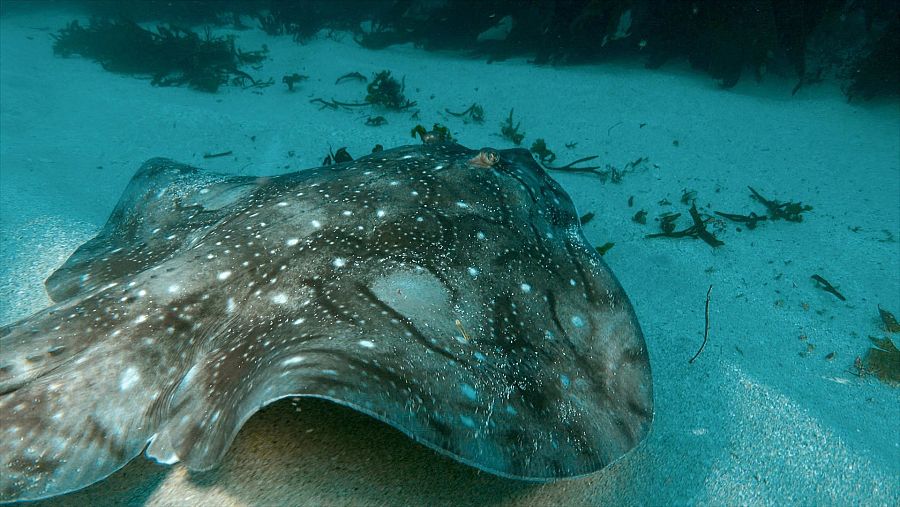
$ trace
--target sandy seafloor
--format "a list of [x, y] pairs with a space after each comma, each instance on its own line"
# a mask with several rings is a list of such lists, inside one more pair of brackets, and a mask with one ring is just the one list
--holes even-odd
[[[464, 146], [512, 147], [497, 131], [511, 107], [531, 142], [542, 136], [563, 162], [591, 154], [617, 167], [644, 155], [651, 162], [614, 185], [584, 175], [554, 174], [582, 212], [596, 212], [585, 233], [594, 244], [616, 243], [605, 257], [632, 300], [647, 339], [654, 375], [655, 419], [651, 435], [638, 449], [593, 477], [538, 485], [496, 478], [440, 456], [367, 417], [322, 401], [281, 402], [261, 412], [246, 424], [219, 469], [199, 475], [139, 458], [104, 482], [51, 502], [60, 505], [339, 505], [343, 504], [662, 505], [897, 505], [900, 500], [900, 391], [852, 373], [853, 360], [870, 346], [868, 336], [883, 336], [876, 304], [900, 314], [900, 113], [896, 100], [848, 104], [835, 83], [806, 87], [792, 98], [793, 81], [769, 74], [761, 83], [745, 77], [734, 90], [720, 90], [712, 80], [675, 62], [656, 72], [622, 62], [558, 68], [535, 66], [522, 59], [491, 63], [457, 54], [429, 53], [407, 45], [374, 52], [358, 47], [347, 33], [319, 37], [303, 45], [256, 30], [236, 32], [239, 47], [250, 51], [267, 43], [271, 57], [254, 76], [275, 78], [280, 84], [259, 91], [226, 86], [219, 94], [150, 86], [148, 80], [112, 74], [87, 59], [54, 57], [50, 34], [75, 16], [71, 12], [5, 16], [0, 23], [0, 323], [9, 323], [49, 304], [41, 282], [79, 245], [100, 229], [132, 174], [148, 157], [165, 156], [213, 170], [247, 174], [275, 174], [319, 165], [330, 145], [361, 157], [379, 142], [387, 148], [411, 143], [409, 113], [320, 110], [310, 98], [363, 99], [362, 84], [334, 84], [336, 78], [353, 70], [368, 75], [386, 68], [406, 78], [407, 96], [418, 101], [422, 124], [445, 123]], [[770, 198], [801, 201], [815, 206], [802, 223], [772, 222], [742, 233], [728, 223], [718, 250], [698, 240], [650, 240], [644, 235], [658, 230], [653, 218], [665, 211], [687, 211], [679, 201], [683, 188], [698, 191], [698, 205], [738, 213], [765, 211], [748, 196], [748, 184]], [[695, 364], [687, 363], [702, 341], [705, 293], [712, 283], [710, 342]], [[467, 124], [442, 112], [463, 109], [474, 101], [485, 105], [486, 123]], [[848, 299], [843, 303], [814, 285], [814, 272], [833, 282]], [[312, 76], [289, 94], [279, 79], [293, 71]], [[388, 119], [386, 127], [365, 127], [364, 118], [380, 113]], [[639, 208], [650, 212], [647, 226], [630, 220]], [[229, 151], [235, 156], [204, 160], [203, 153]]]

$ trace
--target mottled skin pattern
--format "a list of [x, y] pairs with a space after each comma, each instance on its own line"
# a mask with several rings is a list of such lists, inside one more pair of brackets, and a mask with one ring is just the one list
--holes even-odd
[[263, 406], [285, 396], [320, 396], [357, 409], [395, 426], [415, 440], [482, 470], [517, 479], [548, 480], [595, 472], [623, 455], [648, 433], [652, 416], [652, 386], [646, 347], [630, 303], [609, 269], [584, 239], [572, 201], [524, 150], [491, 151], [485, 156], [455, 144], [397, 148], [337, 166], [266, 178], [213, 175], [163, 159], [149, 160], [135, 176], [101, 234], [81, 247], [46, 283], [55, 305], [0, 331], [0, 500], [35, 499], [72, 491], [102, 479], [142, 452], [164, 463], [183, 462], [193, 470], [217, 465], [243, 423]]

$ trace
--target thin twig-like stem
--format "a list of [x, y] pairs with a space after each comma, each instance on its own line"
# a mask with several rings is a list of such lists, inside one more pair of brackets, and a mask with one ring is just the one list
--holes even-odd
[[705, 311], [705, 323], [704, 336], [703, 341], [699, 349], [695, 354], [689, 361], [689, 364], [692, 364], [697, 358], [703, 350], [708, 341], [709, 327], [709, 311], [711, 292], [713, 286], [710, 285], [706, 296]]

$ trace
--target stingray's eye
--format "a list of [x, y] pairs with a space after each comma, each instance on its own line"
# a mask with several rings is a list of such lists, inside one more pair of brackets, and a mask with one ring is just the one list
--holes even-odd
[[499, 152], [492, 148], [482, 148], [478, 155], [469, 160], [469, 163], [478, 167], [489, 168], [495, 165], [499, 162], [500, 158]]

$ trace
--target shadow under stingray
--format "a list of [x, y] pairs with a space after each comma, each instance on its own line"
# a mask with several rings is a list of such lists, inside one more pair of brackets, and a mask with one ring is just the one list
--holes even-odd
[[180, 464], [173, 467], [161, 466], [141, 456], [105, 480], [80, 491], [29, 505], [79, 506], [84, 505], [142, 505], [146, 503], [199, 503], [206, 496], [223, 507], [222, 499], [230, 499], [236, 504], [265, 504], [294, 505], [311, 503], [394, 504], [488, 504], [502, 502], [541, 485], [498, 477], [459, 463], [416, 443], [397, 430], [366, 415], [321, 399], [306, 398], [278, 401], [252, 417], [242, 429], [220, 467], [207, 472], [189, 474]]

